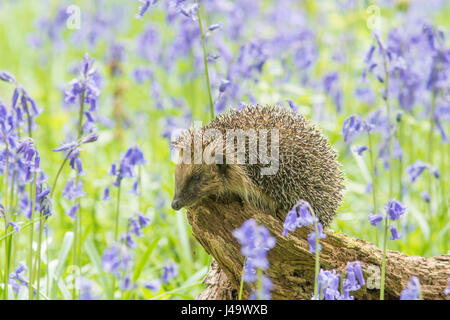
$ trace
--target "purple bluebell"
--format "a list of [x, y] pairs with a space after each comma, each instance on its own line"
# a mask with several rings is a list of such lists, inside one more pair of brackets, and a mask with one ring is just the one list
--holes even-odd
[[120, 161], [120, 165], [117, 169], [117, 166], [114, 162], [112, 165], [109, 174], [116, 177], [116, 181], [112, 184], [117, 187], [118, 187], [120, 183], [123, 178], [128, 178], [135, 177], [135, 172], [134, 174], [133, 168], [138, 165], [142, 165], [146, 163], [146, 160], [142, 151], [137, 147], [131, 147], [127, 151]]
[[7, 82], [10, 82], [15, 83], [16, 81], [15, 77], [10, 73], [6, 71], [2, 70], [4, 71], [0, 71], [0, 80]]
[[74, 200], [81, 197], [85, 196], [85, 192], [83, 190], [83, 183], [79, 180], [76, 184], [75, 181], [71, 178], [69, 178], [62, 192], [63, 197], [64, 197], [68, 200]]
[[345, 120], [343, 124], [342, 135], [343, 133], [345, 143], [348, 143], [359, 135], [359, 134], [363, 132], [365, 128], [365, 126], [362, 120], [356, 115], [352, 115], [345, 119]]
[[178, 274], [178, 268], [177, 264], [171, 261], [167, 264], [163, 266], [163, 273], [161, 277], [162, 282], [163, 282], [166, 284], [168, 284], [170, 279], [171, 279], [177, 276]]
[[158, 0], [139, 0], [142, 4], [139, 8], [139, 13], [135, 15], [135, 18], [142, 20], [143, 20], [143, 16], [147, 11], [149, 9], [150, 5], [154, 5], [156, 4]]
[[220, 23], [216, 23], [218, 24], [213, 24], [208, 27], [209, 32], [210, 31], [214, 31], [221, 28], [222, 26], [222, 24]]
[[141, 226], [137, 219], [132, 217], [128, 219], [129, 225], [129, 231], [137, 236], [141, 236], [142, 235]]
[[256, 268], [260, 268], [264, 270], [268, 269], [269, 263], [266, 257], [268, 251], [275, 246], [276, 239], [270, 235], [269, 231], [263, 226], [258, 225], [255, 219], [249, 219], [243, 223], [243, 224], [240, 228], [233, 230], [232, 234], [238, 241], [241, 245], [241, 252], [248, 260], [251, 259], [252, 265]]
[[437, 169], [431, 165], [427, 163], [425, 163], [419, 160], [416, 160], [416, 162], [406, 168], [406, 172], [408, 173], [410, 180], [411, 183], [414, 183], [417, 179], [424, 171], [426, 169], [430, 170], [430, 172], [436, 177], [434, 178], [438, 178], [441, 176], [440, 175]]
[[102, 196], [101, 200], [109, 200], [111, 199], [110, 194], [110, 188], [108, 187], [107, 186], [104, 190], [103, 196]]
[[340, 298], [339, 286], [340, 280], [340, 274], [334, 270], [330, 271], [321, 269], [319, 273], [317, 278], [318, 284], [318, 297], [313, 297], [313, 299], [336, 300]]
[[425, 202], [429, 203], [430, 201], [430, 196], [428, 192], [422, 192], [421, 195], [422, 198]]
[[229, 86], [231, 82], [227, 79], [222, 79], [219, 87], [219, 92], [222, 93], [226, 91], [226, 90]]
[[80, 103], [90, 104], [89, 112], [96, 111], [97, 107], [97, 103], [98, 97], [100, 93], [99, 84], [99, 78], [96, 72], [96, 68], [93, 66], [95, 59], [91, 58], [86, 52], [80, 65], [80, 76], [69, 83], [69, 88], [64, 93], [64, 101], [70, 105]]
[[365, 285], [365, 281], [363, 275], [361, 265], [359, 261], [353, 262], [347, 262], [347, 277], [343, 281], [343, 291], [344, 293], [341, 299], [346, 300], [352, 300], [355, 298], [349, 294], [350, 292], [359, 290], [363, 286]]
[[147, 289], [152, 291], [154, 292], [158, 292], [160, 290], [161, 286], [161, 281], [159, 279], [156, 279], [152, 280], [144, 282], [143, 286]]
[[297, 104], [295, 104], [293, 100], [289, 99], [286, 99], [287, 103], [288, 101], [289, 106], [294, 113], [297, 113], [299, 108]]
[[29, 280], [25, 279], [25, 275], [24, 273], [29, 270], [28, 269], [26, 265], [22, 262], [19, 262], [19, 263], [15, 270], [9, 274], [9, 280], [8, 282], [12, 287], [15, 293], [18, 294], [23, 287], [28, 288], [28, 281]]
[[[308, 234], [308, 236], [307, 240], [309, 244], [309, 250], [311, 253], [315, 253], [316, 251], [316, 230], [314, 229], [315, 230]], [[326, 234], [323, 233], [323, 228], [321, 223], [317, 221], [318, 237], [320, 239], [322, 239], [326, 237]], [[321, 251], [321, 246], [319, 242], [319, 246], [318, 250]]]
[[144, 228], [148, 226], [151, 222], [150, 218], [149, 218], [143, 214], [139, 212], [138, 215], [138, 221], [140, 225], [141, 228]]
[[197, 16], [198, 4], [196, 3], [194, 3], [187, 6], [180, 6], [180, 12], [185, 16], [189, 18], [193, 21], [197, 21]]
[[17, 223], [13, 221], [9, 221], [11, 222], [8, 222], [8, 226], [11, 226], [13, 229], [15, 234], [18, 233], [20, 233], [21, 227], [21, 223]]
[[134, 289], [136, 286], [131, 280], [131, 278], [129, 274], [128, 274], [126, 275], [125, 275], [123, 280], [122, 281], [120, 285], [120, 289], [124, 291], [126, 291]]
[[94, 282], [86, 278], [82, 277], [80, 277], [78, 282], [80, 295], [79, 298], [81, 300], [100, 300], [100, 297], [95, 293], [94, 286]]
[[369, 214], [368, 217], [369, 221], [372, 226], [377, 226], [383, 219], [383, 215], [379, 214]]
[[394, 199], [392, 199], [388, 201], [388, 202], [384, 207], [385, 210], [391, 220], [396, 220], [400, 218], [406, 211], [407, 207], [403, 205], [398, 201]]
[[284, 222], [283, 227], [283, 231], [282, 235], [287, 237], [288, 231], [294, 232], [296, 228], [300, 228], [304, 226], [310, 225], [314, 223], [314, 219], [310, 211], [310, 207], [309, 203], [303, 200], [299, 200], [295, 206], [289, 211]]
[[133, 249], [137, 248], [137, 244], [133, 238], [130, 232], [124, 233], [126, 234], [121, 233], [120, 240], [121, 242], [125, 244], [128, 248]]
[[129, 272], [132, 266], [132, 257], [128, 250], [126, 246], [118, 243], [114, 243], [105, 250], [102, 256], [102, 266], [105, 270], [109, 272], [119, 279], [122, 272]]
[[257, 292], [257, 290], [253, 290], [250, 294], [248, 298], [248, 300], [254, 300], [258, 299], [263, 300], [269, 300], [271, 299], [271, 295], [270, 291], [274, 288], [273, 284], [271, 280], [268, 276], [264, 275], [263, 274], [262, 279], [261, 292]]
[[368, 150], [368, 147], [366, 146], [359, 146], [355, 147], [355, 152], [356, 150], [357, 154], [361, 156], [364, 151]]
[[72, 205], [70, 209], [67, 211], [66, 212], [67, 215], [73, 219], [76, 219], [77, 215], [78, 210], [79, 211], [80, 206], [79, 204], [75, 204], [73, 205]]
[[390, 239], [391, 240], [397, 240], [401, 239], [402, 235], [399, 233], [398, 232], [397, 228], [395, 227], [390, 227], [391, 234]]
[[400, 296], [400, 300], [419, 300], [420, 298], [420, 284], [419, 280], [416, 276], [412, 276], [410, 281], [407, 283], [407, 287], [401, 291]]

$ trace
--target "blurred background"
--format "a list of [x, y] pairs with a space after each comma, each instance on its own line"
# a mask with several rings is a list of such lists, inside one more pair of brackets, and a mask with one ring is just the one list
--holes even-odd
[[[392, 196], [408, 207], [407, 213], [396, 225], [403, 238], [388, 243], [388, 248], [413, 255], [430, 256], [449, 253], [449, 184], [450, 150], [448, 141], [450, 114], [450, 46], [450, 3], [446, 1], [359, 1], [355, 0], [317, 1], [199, 1], [152, 1], [49, 1], [0, 0], [0, 69], [8, 72], [15, 80], [3, 75], [0, 85], [0, 100], [6, 114], [13, 111], [15, 91], [38, 108], [32, 116], [32, 131], [27, 130], [27, 121], [18, 122], [17, 141], [31, 134], [40, 157], [41, 191], [50, 188], [58, 175], [58, 181], [52, 193], [51, 215], [40, 231], [39, 222], [30, 227], [25, 202], [32, 180], [5, 183], [6, 163], [2, 156], [1, 204], [8, 196], [8, 219], [18, 225], [19, 231], [4, 219], [0, 221], [2, 293], [6, 291], [3, 279], [11, 278], [8, 299], [28, 299], [30, 270], [20, 270], [20, 266], [29, 266], [30, 256], [38, 262], [33, 281], [40, 281], [39, 299], [106, 298], [129, 299], [191, 299], [201, 292], [203, 279], [211, 259], [193, 237], [184, 212], [175, 212], [170, 207], [174, 186], [174, 165], [170, 160], [170, 135], [177, 128], [187, 128], [195, 121], [209, 122], [211, 100], [216, 115], [249, 103], [276, 104], [303, 114], [318, 125], [338, 152], [345, 174], [347, 191], [339, 214], [329, 229], [381, 245], [381, 228], [370, 225], [368, 215], [374, 213], [371, 154], [375, 170], [377, 213], [384, 213], [384, 206]], [[64, 144], [93, 134], [99, 135], [97, 140], [79, 146], [84, 175], [77, 175], [77, 164], [61, 166], [72, 146], [60, 152], [52, 150]], [[366, 132], [344, 142], [343, 123], [351, 114], [373, 125], [370, 148]], [[131, 173], [118, 177], [111, 165], [121, 166], [131, 158]], [[82, 131], [78, 131], [80, 122], [80, 104], [76, 97], [81, 91], [91, 99], [81, 114]], [[393, 150], [389, 158], [387, 104], [390, 108]], [[68, 181], [82, 182], [82, 191], [69, 190]], [[86, 91], [78, 90], [74, 78], [89, 82]], [[210, 90], [205, 78], [205, 59], [208, 67]], [[34, 239], [30, 245], [29, 233], [33, 227]], [[201, 16], [202, 32], [199, 27], [198, 12]], [[206, 40], [203, 52], [202, 33]], [[389, 193], [389, 180], [394, 181]], [[70, 198], [70, 191], [79, 194]]]

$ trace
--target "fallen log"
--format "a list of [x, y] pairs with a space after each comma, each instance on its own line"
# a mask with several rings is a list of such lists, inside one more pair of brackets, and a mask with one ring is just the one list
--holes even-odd
[[[244, 258], [240, 252], [240, 245], [232, 235], [233, 230], [240, 227], [246, 219], [253, 218], [260, 224], [264, 225], [277, 240], [276, 246], [268, 252], [270, 266], [266, 273], [273, 281], [272, 299], [311, 299], [314, 285], [314, 255], [310, 253], [306, 235], [312, 230], [306, 227], [300, 228], [286, 236], [282, 236], [284, 217], [278, 217], [251, 206], [237, 199], [218, 200], [209, 199], [188, 210], [187, 216], [195, 237], [213, 258], [210, 270], [204, 281], [208, 287], [196, 299], [237, 299]], [[450, 255], [442, 255], [430, 258], [408, 255], [393, 251], [387, 251], [385, 299], [399, 299], [400, 293], [412, 276], [417, 276], [420, 282], [423, 299], [450, 299], [450, 295], [444, 294], [450, 272]], [[322, 247], [320, 254], [321, 268], [328, 270], [335, 269], [343, 274], [346, 268], [347, 262], [360, 261], [367, 284], [359, 290], [351, 293], [357, 299], [379, 299], [379, 277], [382, 259], [382, 250], [365, 241], [349, 237], [341, 233], [325, 232], [327, 236], [319, 241]], [[243, 299], [247, 297], [252, 288], [248, 284], [244, 284]]]

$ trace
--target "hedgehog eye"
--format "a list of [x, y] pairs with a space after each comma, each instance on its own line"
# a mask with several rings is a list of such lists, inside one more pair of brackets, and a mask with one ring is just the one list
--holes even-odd
[[193, 176], [192, 179], [193, 182], [199, 182], [201, 180], [201, 176], [198, 174], [197, 174]]

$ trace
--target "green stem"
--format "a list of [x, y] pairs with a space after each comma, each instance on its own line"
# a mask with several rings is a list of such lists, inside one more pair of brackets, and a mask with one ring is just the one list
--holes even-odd
[[[368, 142], [369, 147], [370, 163], [371, 167], [372, 187], [372, 194], [374, 210], [374, 214], [377, 214], [377, 210], [376, 191], [376, 183], [375, 168], [374, 164], [373, 145], [371, 135], [368, 129], [367, 128]], [[376, 244], [378, 247], [378, 230], [376, 230]]]
[[57, 182], [60, 175], [64, 166], [68, 159], [68, 158], [72, 151], [70, 151], [65, 158], [62, 163], [58, 170], [53, 183], [52, 186], [50, 193], [50, 199], [51, 199], [53, 195], [56, 188]]
[[263, 300], [263, 272], [261, 268], [257, 268], [257, 277], [258, 281], [257, 286], [257, 300]]
[[119, 178], [118, 189], [117, 199], [116, 208], [115, 223], [114, 240], [117, 242], [119, 240], [118, 237], [119, 219], [120, 209], [120, 204], [121, 186], [121, 181]]
[[386, 270], [386, 259], [387, 243], [388, 237], [387, 239], [389, 223], [389, 218], [386, 214], [385, 222], [384, 239], [383, 249], [382, 264], [381, 276], [380, 293], [380, 300], [384, 300], [385, 276]]
[[[73, 265], [78, 267], [80, 271], [81, 269], [79, 262], [79, 251], [81, 251], [81, 240], [82, 236], [81, 225], [81, 216], [82, 212], [81, 205], [81, 200], [79, 197], [76, 202], [79, 206], [78, 213], [78, 217], [73, 222], [74, 233], [73, 252]], [[77, 140], [80, 140], [82, 133], [82, 128], [85, 102], [86, 89], [83, 89], [80, 99], [80, 106], [78, 127], [78, 131]], [[77, 298], [76, 278], [74, 275], [73, 280], [73, 294], [72, 296], [74, 300]], [[80, 176], [77, 176], [75, 180], [76, 185], [80, 180]]]
[[245, 258], [242, 270], [240, 282], [240, 287], [239, 291], [238, 300], [242, 300], [243, 289], [244, 281], [245, 266], [247, 261], [247, 258]]
[[29, 246], [28, 259], [29, 281], [29, 300], [33, 300], [33, 289], [32, 287], [34, 274], [33, 276], [33, 251], [32, 244], [33, 246], [34, 224], [34, 220], [33, 220], [35, 208], [36, 188], [37, 173], [34, 174], [32, 190], [30, 191], [31, 215], [30, 219], [31, 221], [31, 226], [29, 238]]
[[[9, 151], [8, 144], [7, 140], [5, 136], [2, 131], [3, 141], [5, 145], [6, 157], [6, 171], [5, 190], [4, 211], [5, 231], [5, 235], [8, 231], [9, 218], [8, 209], [8, 194], [9, 172]], [[5, 258], [4, 291], [4, 300], [8, 300], [8, 294], [9, 272], [9, 258], [10, 252], [9, 239], [7, 236], [5, 244]]]
[[41, 247], [42, 241], [43, 227], [45, 223], [45, 219], [44, 221], [40, 221], [39, 226], [38, 246], [37, 261], [37, 297], [39, 300], [40, 292], [40, 286], [41, 262]]
[[389, 81], [388, 66], [385, 52], [383, 50], [383, 60], [385, 72], [385, 98], [387, 111], [388, 135], [388, 139], [389, 161], [389, 197], [391, 198], [392, 197], [393, 187], [393, 174], [392, 151], [392, 144], [391, 111], [391, 107], [389, 101]]
[[200, 11], [200, 7], [197, 8], [197, 13], [200, 30], [202, 43], [203, 51], [203, 57], [205, 72], [206, 82], [208, 91], [210, 107], [211, 121], [214, 117], [214, 105], [212, 97], [208, 67], [207, 59], [206, 42], [203, 30], [201, 16]]

